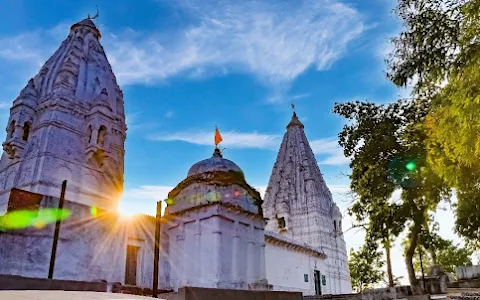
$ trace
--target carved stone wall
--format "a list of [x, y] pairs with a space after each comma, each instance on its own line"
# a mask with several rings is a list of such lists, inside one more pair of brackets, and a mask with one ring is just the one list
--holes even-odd
[[[146, 216], [138, 216], [126, 219], [116, 214], [97, 210], [93, 215], [91, 207], [66, 200], [64, 208], [71, 213], [70, 217], [61, 223], [54, 274], [54, 279], [89, 281], [105, 280], [111, 283], [116, 282], [124, 284], [127, 244], [133, 244], [139, 247], [137, 274], [137, 286], [147, 288], [152, 287], [154, 237], [155, 218]], [[46, 278], [48, 274], [55, 223], [19, 230], [0, 231], [0, 274], [18, 275], [27, 277]], [[39, 207], [58, 207], [58, 198], [44, 196]]]
[[247, 183], [241, 170], [235, 163], [223, 158], [217, 147], [212, 157], [194, 164], [189, 170], [187, 178], [178, 184], [169, 194], [169, 202], [165, 212], [161, 241], [165, 254], [160, 263], [162, 272], [161, 281], [169, 285], [161, 288], [171, 288], [175, 290], [185, 286], [212, 288], [245, 289], [269, 289], [266, 280], [264, 222], [260, 205], [261, 199], [260, 194]]
[[115, 209], [123, 188], [124, 156], [124, 143], [126, 136], [126, 128], [123, 104], [123, 96], [100, 42], [100, 32], [89, 18], [72, 26], [68, 36], [35, 77], [31, 79], [13, 103], [9, 120], [6, 127], [7, 138], [3, 145], [4, 152], [0, 161], [0, 214], [4, 209], [11, 188], [16, 187], [50, 196], [59, 197], [62, 180], [68, 180], [67, 199], [82, 204], [108, 209]]
[[263, 207], [264, 215], [268, 220], [266, 229], [280, 233], [300, 243], [304, 243], [312, 247], [320, 249], [327, 255], [326, 264], [327, 283], [329, 292], [333, 294], [350, 293], [351, 287], [346, 247], [341, 228], [342, 216], [324, 180], [317, 162], [306, 137], [303, 125], [294, 114], [285, 134], [271, 175], [264, 199]]
[[265, 248], [264, 223], [263, 218], [257, 214], [247, 212], [238, 207], [234, 207], [222, 202], [216, 202], [206, 205], [193, 207], [187, 210], [166, 216], [162, 228], [162, 249], [166, 249], [160, 263], [161, 276], [159, 281], [168, 285], [160, 288], [171, 288], [175, 290], [185, 286], [230, 289], [251, 289], [256, 288], [265, 289], [266, 285], [265, 262]]

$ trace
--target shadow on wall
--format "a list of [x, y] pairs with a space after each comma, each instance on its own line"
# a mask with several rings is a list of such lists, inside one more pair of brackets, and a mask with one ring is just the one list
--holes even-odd
[[[155, 218], [141, 215], [134, 218], [126, 219], [118, 215], [76, 203], [65, 201], [64, 208], [71, 216], [62, 222], [60, 230], [53, 279], [94, 282], [101, 280], [124, 283], [126, 270], [127, 247], [133, 240], [140, 250], [141, 262], [135, 275], [135, 285], [148, 288], [152, 287], [154, 236]], [[47, 278], [51, 256], [55, 223], [37, 224], [23, 229], [9, 230], [0, 232], [0, 274], [16, 275], [33, 278]], [[43, 197], [37, 209], [54, 208], [58, 207], [59, 198]]]

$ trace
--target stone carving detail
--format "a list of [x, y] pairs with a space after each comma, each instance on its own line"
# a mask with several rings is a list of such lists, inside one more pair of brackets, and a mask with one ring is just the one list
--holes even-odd
[[[335, 274], [342, 274], [342, 283], [338, 279], [335, 283], [336, 286], [350, 286], [350, 281], [346, 251], [346, 247], [341, 230], [334, 230], [334, 219], [338, 225], [342, 217], [324, 180], [317, 162], [305, 135], [304, 126], [294, 112], [283, 139], [269, 182], [264, 199], [264, 217], [268, 219], [266, 229], [285, 235], [297, 242], [304, 243], [311, 247], [324, 250], [327, 256], [326, 263], [329, 267], [328, 272]], [[349, 293], [352, 290], [336, 291], [336, 293]], [[284, 221], [278, 222], [282, 217]]]
[[[123, 111], [123, 95], [99, 41], [100, 33], [91, 19], [86, 19], [73, 25], [67, 38], [63, 41], [58, 49], [47, 61], [36, 76], [30, 80], [14, 102], [9, 122], [15, 121], [12, 131], [7, 125], [7, 139], [2, 145], [5, 153], [0, 164], [0, 178], [6, 178], [5, 174], [18, 170], [36, 170], [24, 174], [21, 178], [22, 183], [36, 185], [37, 192], [57, 197], [59, 193], [50, 187], [59, 187], [65, 174], [59, 174], [60, 166], [68, 169], [73, 182], [82, 182], [82, 175], [92, 171], [99, 184], [85, 194], [80, 186], [70, 193], [71, 200], [105, 209], [114, 209], [117, 205], [119, 193], [123, 188], [124, 143], [126, 135], [126, 126], [124, 117], [119, 118], [117, 111]], [[0, 183], [0, 187], [5, 186], [4, 179]], [[29, 121], [27, 128], [23, 125]]]
[[9, 159], [11, 159], [15, 158], [15, 147], [14, 147], [10, 144], [5, 144], [3, 145], [3, 149], [7, 154]]
[[20, 97], [25, 98], [29, 97], [33, 97], [35, 98], [37, 97], [37, 93], [35, 89], [34, 82], [33, 78], [29, 80], [29, 81], [25, 88], [20, 92]]

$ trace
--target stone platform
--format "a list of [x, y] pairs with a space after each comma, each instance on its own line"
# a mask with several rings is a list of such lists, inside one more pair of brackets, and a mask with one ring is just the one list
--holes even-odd
[[[66, 291], [79, 291], [102, 292], [107, 292], [107, 282], [91, 282], [67, 280], [50, 279], [42, 278], [32, 278], [19, 276], [7, 275], [0, 275], [0, 291], [5, 290], [20, 290], [24, 291], [27, 290], [47, 290], [51, 291], [55, 290]], [[0, 297], [0, 300], [5, 299]]]
[[[182, 288], [176, 293], [162, 294], [156, 299], [167, 300], [222, 300], [226, 299], [231, 300], [303, 300], [302, 293], [261, 291], [232, 290], [197, 288], [188, 287]], [[0, 300], [62, 300], [66, 299], [71, 300], [140, 300], [154, 299], [150, 297], [111, 293], [97, 292], [67, 291], [48, 291], [31, 290], [27, 291], [0, 291]]]
[[464, 300], [472, 299], [470, 300], [480, 299], [480, 288], [448, 288], [447, 291], [447, 295], [446, 299], [448, 300], [453, 299], [466, 299]]
[[64, 299], [73, 300], [138, 300], [142, 300], [153, 299], [150, 297], [138, 296], [130, 295], [109, 293], [99, 292], [90, 292], [68, 291], [43, 291], [32, 290], [28, 291], [0, 291], [0, 299], [3, 300], [66, 300]]
[[222, 289], [201, 288], [191, 287], [180, 288], [177, 293], [170, 293], [159, 295], [166, 300], [222, 300], [226, 299], [231, 300], [303, 300], [302, 293], [298, 292], [263, 291], [240, 290]]

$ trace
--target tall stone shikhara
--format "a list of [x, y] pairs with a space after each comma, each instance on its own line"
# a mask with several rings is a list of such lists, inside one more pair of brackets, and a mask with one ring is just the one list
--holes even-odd
[[5, 211], [11, 187], [15, 187], [48, 196], [59, 197], [62, 180], [68, 180], [68, 188], [66, 197], [69, 201], [110, 210], [115, 208], [123, 188], [124, 154], [124, 144], [126, 133], [123, 96], [100, 42], [100, 32], [89, 17], [81, 22], [72, 25], [68, 36], [35, 77], [31, 79], [13, 103], [7, 127], [7, 137], [3, 145], [4, 152], [0, 162], [0, 211]]
[[265, 194], [263, 207], [264, 217], [268, 219], [266, 229], [282, 234], [298, 242], [324, 251], [327, 256], [327, 274], [320, 274], [325, 276], [325, 285], [329, 285], [331, 293], [351, 293], [351, 287], [346, 248], [341, 227], [342, 216], [324, 180], [317, 162], [305, 134], [303, 125], [294, 113], [283, 138], [277, 158], [273, 168], [267, 189]]

